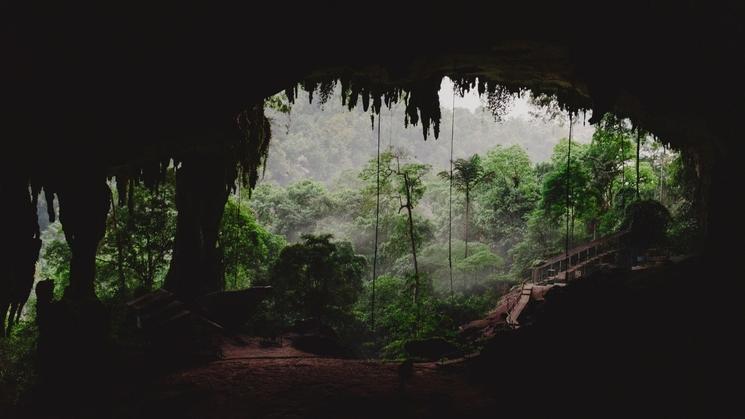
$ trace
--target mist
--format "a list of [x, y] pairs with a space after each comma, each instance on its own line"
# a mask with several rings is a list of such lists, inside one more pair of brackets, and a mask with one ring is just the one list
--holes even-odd
[[[323, 105], [317, 97], [309, 104], [308, 92], [300, 91], [289, 115], [276, 112], [269, 112], [273, 136], [263, 182], [285, 185], [302, 179], [312, 179], [330, 185], [348, 180], [345, 172], [357, 170], [376, 154], [378, 120], [371, 124], [371, 114], [358, 107], [350, 111], [342, 105], [338, 87], [335, 94]], [[542, 110], [531, 104], [528, 94], [516, 97], [501, 120], [497, 121], [484, 106], [485, 95], [481, 99], [475, 91], [469, 91], [463, 97], [455, 95], [454, 159], [463, 158], [476, 154], [482, 154], [498, 145], [519, 145], [524, 148], [534, 163], [547, 161], [559, 140], [568, 136], [568, 121], [550, 120], [540, 117]], [[393, 147], [401, 150], [420, 162], [432, 165], [434, 173], [447, 168], [449, 160], [453, 94], [452, 82], [444, 77], [439, 93], [442, 113], [439, 139], [431, 134], [425, 142], [420, 126], [404, 125], [404, 104], [394, 105], [392, 109], [382, 108], [380, 116], [381, 150]], [[591, 125], [580, 120], [573, 126], [573, 141], [588, 143], [595, 129]]]

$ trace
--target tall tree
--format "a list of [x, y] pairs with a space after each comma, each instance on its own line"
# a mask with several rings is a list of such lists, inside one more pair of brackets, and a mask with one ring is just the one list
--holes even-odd
[[[370, 160], [361, 171], [358, 176], [363, 182], [358, 194], [360, 203], [359, 208], [359, 214], [352, 218], [357, 229], [366, 231], [367, 242], [371, 242], [374, 238], [374, 231], [377, 226], [379, 243], [383, 243], [381, 260], [378, 262], [379, 266], [387, 266], [400, 255], [387, 249], [386, 243], [396, 236], [395, 232], [397, 223], [397, 211], [399, 207], [398, 194], [393, 181], [395, 154], [389, 150]], [[373, 254], [375, 250], [366, 243], [363, 247], [357, 244], [356, 249], [370, 248], [365, 254]], [[349, 199], [345, 199], [345, 205], [349, 206]], [[386, 270], [383, 267], [380, 271]]]
[[636, 183], [636, 199], [639, 200], [640, 198], [640, 161], [641, 139], [641, 132], [637, 127], [636, 146], [636, 176], [635, 175]]
[[229, 199], [222, 222], [218, 239], [218, 246], [222, 254], [222, 261], [226, 283], [224, 288], [236, 290], [246, 287], [266, 278], [270, 268], [277, 259], [281, 250], [286, 244], [285, 238], [271, 233], [258, 224], [251, 210], [239, 204], [238, 199]]
[[480, 234], [488, 240], [493, 248], [498, 249], [502, 255], [506, 256], [509, 250], [525, 236], [527, 229], [527, 220], [540, 198], [540, 189], [538, 175], [526, 151], [518, 145], [507, 147], [498, 146], [488, 152], [482, 161], [484, 171], [495, 173], [492, 177], [474, 190], [473, 200], [478, 203], [479, 210], [474, 212], [474, 223]]
[[619, 198], [619, 192], [626, 187], [625, 162], [631, 158], [633, 154], [631, 130], [620, 121], [607, 116], [601, 122], [593, 136], [591, 142], [582, 156], [582, 161], [578, 163], [588, 171], [588, 184], [586, 190], [594, 204], [594, 217], [588, 220], [594, 236], [608, 232], [603, 220], [615, 205], [615, 201]]
[[125, 252], [126, 257], [125, 262], [139, 281], [139, 286], [148, 291], [153, 289], [157, 280], [164, 275], [168, 260], [171, 254], [175, 232], [176, 214], [173, 204], [175, 195], [175, 180], [174, 175], [171, 170], [167, 176], [166, 181], [155, 190], [150, 190], [142, 186], [137, 186], [131, 193], [131, 203], [122, 214], [127, 218], [120, 221], [120, 232], [127, 232], [128, 238], [124, 241], [129, 241], [132, 247]]
[[[543, 181], [541, 208], [546, 216], [552, 220], [563, 220], [566, 225], [565, 233], [571, 233], [569, 223], [571, 217], [583, 219], [592, 214], [594, 203], [589, 185], [591, 176], [586, 167], [580, 163], [587, 150], [588, 145], [578, 144], [573, 145], [571, 156], [569, 154], [569, 145], [567, 139], [562, 139], [557, 145], [555, 149], [550, 170], [545, 175]], [[572, 167], [569, 171], [567, 162]], [[566, 200], [568, 194], [570, 199]]]
[[456, 189], [465, 194], [465, 231], [464, 235], [465, 247], [465, 257], [468, 258], [468, 227], [470, 220], [469, 216], [471, 196], [472, 190], [481, 182], [493, 176], [493, 172], [485, 173], [481, 163], [481, 158], [477, 153], [466, 159], [457, 159], [453, 165], [452, 178], [450, 173], [444, 171], [439, 173], [440, 177], [451, 182]]
[[367, 267], [365, 258], [355, 254], [349, 242], [333, 242], [330, 235], [304, 235], [301, 242], [286, 247], [281, 251], [279, 258], [272, 271], [269, 283], [274, 287], [276, 308], [291, 322], [295, 320], [310, 319], [326, 324], [333, 324], [343, 316], [348, 315], [362, 290], [362, 283]]
[[[96, 253], [96, 272], [95, 293], [101, 298], [110, 298], [119, 295], [125, 296], [133, 290], [138, 289], [147, 291], [151, 290], [161, 282], [168, 267], [175, 232], [176, 216], [174, 205], [175, 183], [173, 170], [166, 174], [166, 180], [154, 190], [133, 182], [129, 182], [127, 198], [123, 203], [117, 198], [124, 197], [116, 192], [106, 223], [105, 235]], [[64, 241], [58, 225], [54, 224], [44, 234], [42, 275], [56, 279], [55, 286], [63, 288], [70, 280], [69, 264], [70, 258], [70, 249]], [[116, 191], [120, 188], [111, 188]]]
[[418, 301], [421, 286], [420, 281], [417, 259], [417, 238], [415, 231], [413, 212], [416, 205], [422, 197], [425, 191], [425, 187], [423, 183], [423, 177], [430, 171], [430, 166], [418, 163], [411, 163], [401, 164], [402, 155], [401, 156], [395, 156], [395, 168], [391, 168], [395, 178], [400, 206], [398, 211], [405, 209], [407, 213], [409, 236], [413, 261], [414, 273], [414, 302]]
[[[421, 217], [414, 212], [426, 189], [423, 180], [430, 169], [429, 165], [417, 163], [406, 163], [407, 157], [403, 152], [390, 150], [380, 154], [380, 167], [378, 179], [377, 159], [371, 160], [359, 175], [367, 183], [362, 192], [365, 211], [372, 213], [377, 205], [376, 198], [378, 184], [380, 188], [380, 207], [382, 246], [382, 254], [389, 264], [406, 253], [400, 243], [402, 237], [408, 242], [409, 251], [413, 259], [414, 299], [419, 298], [420, 282], [417, 250], [430, 234], [430, 224], [421, 224]], [[406, 209], [405, 215], [400, 214]]]

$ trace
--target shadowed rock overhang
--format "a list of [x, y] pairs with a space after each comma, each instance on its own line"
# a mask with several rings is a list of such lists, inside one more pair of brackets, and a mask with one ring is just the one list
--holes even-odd
[[236, 115], [269, 95], [298, 86], [322, 92], [339, 79], [350, 103], [378, 109], [391, 101], [407, 101], [409, 122], [421, 124], [426, 137], [437, 135], [439, 117], [438, 90], [442, 76], [450, 76], [461, 89], [504, 89], [512, 93], [524, 89], [557, 96], [560, 105], [570, 111], [592, 110], [595, 116], [611, 111], [671, 144], [704, 155], [709, 166], [739, 150], [738, 127], [745, 90], [742, 60], [745, 8], [740, 2], [636, 1], [603, 5], [592, 2], [467, 2], [448, 3], [384, 1], [355, 5], [344, 2], [226, 6], [211, 6], [161, 3], [142, 8], [129, 5], [49, 5], [33, 2], [3, 5], [2, 132], [5, 163], [44, 178], [64, 176], [72, 169], [87, 170], [92, 167], [112, 175], [127, 166], [140, 173], [178, 155], [229, 143], [239, 132]]
[[421, 107], [433, 106], [441, 76], [448, 75], [456, 79], [480, 79], [512, 87], [557, 94], [567, 108], [614, 112], [625, 116], [670, 141], [680, 143], [694, 138], [723, 136], [711, 125], [737, 113], [738, 98], [743, 91], [741, 63], [744, 8], [739, 2], [681, 2], [663, 1], [625, 2], [612, 9], [588, 2], [565, 4], [535, 0], [518, 5], [493, 2], [432, 3], [428, 2], [374, 2], [359, 8], [341, 1], [315, 4], [222, 7], [188, 6], [181, 3], [143, 8], [102, 6], [43, 5], [32, 2], [3, 7], [3, 83], [7, 92], [4, 108], [25, 119], [14, 124], [15, 136], [23, 135], [19, 122], [27, 122], [25, 138], [49, 144], [91, 143], [110, 150], [120, 140], [139, 145], [178, 143], [191, 138], [201, 142], [231, 123], [241, 109], [298, 82], [345, 78], [361, 92], [381, 96], [398, 89], [422, 95]]

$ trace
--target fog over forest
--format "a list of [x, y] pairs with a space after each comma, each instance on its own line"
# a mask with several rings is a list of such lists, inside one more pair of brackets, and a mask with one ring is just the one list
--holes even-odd
[[[370, 112], [364, 112], [360, 106], [350, 111], [342, 105], [338, 89], [324, 105], [315, 96], [310, 104], [307, 92], [300, 91], [289, 115], [273, 111], [269, 111], [273, 136], [263, 182], [284, 185], [303, 179], [313, 179], [329, 185], [338, 180], [347, 171], [357, 171], [368, 161], [375, 156], [377, 133], [371, 125]], [[474, 154], [482, 154], [498, 145], [522, 145], [534, 163], [548, 161], [559, 139], [568, 137], [568, 122], [559, 119], [551, 120], [545, 116], [546, 112], [531, 104], [528, 93], [515, 100], [501, 120], [497, 122], [487, 108], [482, 106], [482, 100], [474, 90], [462, 97], [456, 94], [455, 101], [454, 159], [465, 158]], [[421, 125], [404, 127], [404, 104], [397, 104], [390, 110], [384, 107], [381, 113], [381, 146], [383, 150], [390, 146], [403, 151], [415, 160], [431, 165], [435, 173], [448, 167], [452, 114], [452, 83], [446, 77], [441, 84], [440, 97], [442, 115], [439, 139], [432, 135], [424, 142]], [[581, 120], [574, 124], [573, 139], [580, 143], [588, 143], [595, 128]]]

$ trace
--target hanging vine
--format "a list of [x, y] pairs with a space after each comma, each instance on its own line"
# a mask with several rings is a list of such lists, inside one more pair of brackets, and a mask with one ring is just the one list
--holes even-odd
[[375, 331], [375, 313], [376, 291], [377, 270], [378, 258], [379, 236], [380, 195], [380, 153], [381, 135], [380, 131], [381, 127], [380, 122], [380, 118], [378, 118], [376, 168], [376, 199], [375, 222], [374, 248], [371, 302], [371, 330]]
[[[565, 244], [565, 255], [568, 257], [571, 244], [570, 221], [573, 223], [572, 209], [571, 200], [572, 196], [571, 185], [571, 155], [572, 135], [573, 117], [572, 113], [569, 113], [569, 128], [568, 145], [566, 169], [566, 182], [565, 186], [566, 192], [566, 221]], [[570, 261], [567, 261], [568, 266]]]
[[454, 136], [455, 112], [455, 96], [456, 88], [454, 83], [453, 89], [452, 102], [451, 138], [450, 145], [449, 168], [449, 191], [448, 214], [448, 260], [449, 270], [450, 290], [451, 298], [454, 298], [453, 278], [452, 255], [452, 202], [453, 182]]

